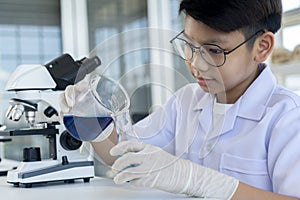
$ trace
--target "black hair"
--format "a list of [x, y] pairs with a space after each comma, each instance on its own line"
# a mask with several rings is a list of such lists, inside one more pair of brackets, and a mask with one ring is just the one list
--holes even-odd
[[250, 37], [251, 35], [260, 30], [264, 30], [269, 31], [275, 33], [279, 30], [281, 26], [282, 12], [282, 7], [281, 0], [182, 0], [180, 4], [179, 13], [183, 11], [188, 15], [197, 20], [218, 31], [227, 33], [238, 30], [242, 32], [246, 38]]

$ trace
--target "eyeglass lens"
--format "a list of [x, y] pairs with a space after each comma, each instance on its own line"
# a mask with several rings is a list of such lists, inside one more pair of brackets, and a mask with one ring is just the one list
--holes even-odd
[[199, 47], [196, 47], [185, 40], [187, 39], [180, 38], [176, 38], [172, 43], [178, 55], [185, 60], [191, 62], [193, 58], [194, 60], [195, 58], [196, 54], [200, 54], [202, 58], [203, 59], [209, 64], [213, 66], [218, 66], [222, 65], [225, 61], [224, 51], [219, 47], [215, 45], [211, 44], [204, 44]]

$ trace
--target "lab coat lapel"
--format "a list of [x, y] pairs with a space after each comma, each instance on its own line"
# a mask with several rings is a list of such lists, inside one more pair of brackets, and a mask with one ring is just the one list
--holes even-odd
[[272, 73], [270, 68], [262, 64], [259, 66], [264, 68], [262, 70], [260, 75], [247, 90], [240, 100], [239, 100], [241, 105], [240, 108], [238, 115], [240, 117], [252, 120], [260, 120], [265, 112], [268, 104], [270, 100], [270, 98], [274, 92], [276, 87], [276, 79]]
[[223, 121], [223, 125], [222, 128], [223, 126], [221, 133], [218, 135], [217, 136], [221, 135], [233, 129], [238, 113], [240, 105], [240, 101], [237, 102], [225, 113]]
[[200, 127], [203, 132], [203, 133], [208, 134], [211, 128], [212, 122], [212, 112], [214, 96], [208, 93], [204, 95], [204, 96], [200, 101], [198, 104], [196, 111], [197, 112], [201, 111], [200, 112], [199, 118], [200, 126]]
[[[233, 129], [236, 119], [239, 108], [239, 103], [237, 103], [225, 113], [224, 117], [217, 122], [219, 124], [215, 127], [211, 127], [209, 131], [210, 131], [208, 135], [208, 140], [210, 140], [214, 139], [219, 136]], [[221, 122], [221, 126], [220, 124]]]
[[268, 67], [263, 64], [259, 64], [262, 69], [261, 73], [259, 76], [245, 92], [233, 106], [226, 112], [223, 123], [223, 127], [221, 132], [219, 135], [217, 132], [212, 134], [210, 138], [222, 135], [232, 130], [234, 127], [235, 122], [238, 117], [244, 118], [249, 120], [253, 120], [257, 121], [260, 120], [265, 112], [269, 99], [276, 87], [276, 80], [271, 71]]
[[220, 130], [216, 132], [212, 132], [213, 128], [212, 125], [213, 109], [214, 95], [209, 94], [207, 93], [199, 102], [196, 110], [199, 112], [200, 110], [199, 120], [201, 131], [203, 134], [207, 135], [208, 139], [212, 139], [229, 131], [233, 128], [238, 111], [239, 107], [239, 103], [235, 104], [232, 108], [231, 107], [225, 115], [224, 121], [223, 119], [222, 121], [223, 125], [220, 134]]
[[258, 68], [261, 68], [261, 74], [257, 78], [234, 105], [227, 111], [224, 117], [223, 124], [221, 132], [210, 133], [212, 124], [213, 104], [214, 99], [214, 95], [209, 94], [205, 94], [199, 102], [197, 107], [194, 111], [201, 112], [199, 118], [201, 129], [204, 134], [208, 134], [209, 140], [219, 136], [231, 131], [234, 127], [237, 117], [239, 117], [251, 120], [260, 120], [262, 117], [266, 109], [266, 106], [272, 93], [273, 93], [276, 86], [276, 80], [270, 69], [264, 64], [260, 64]]

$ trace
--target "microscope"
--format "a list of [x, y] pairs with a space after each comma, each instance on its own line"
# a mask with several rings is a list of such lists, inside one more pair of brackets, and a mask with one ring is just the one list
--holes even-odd
[[7, 182], [16, 186], [32, 187], [33, 184], [42, 184], [50, 182], [63, 181], [66, 183], [73, 182], [77, 179], [83, 179], [84, 182], [89, 182], [90, 178], [94, 178], [94, 163], [87, 158], [89, 156], [84, 156], [80, 154], [80, 149], [82, 142], [72, 137], [66, 130], [59, 117], [59, 96], [65, 89], [68, 85], [72, 85], [81, 80], [102, 63], [98, 57], [86, 58], [76, 61], [68, 54], [64, 54], [44, 65], [22, 65], [18, 66], [9, 79], [6, 86], [7, 92], [13, 92], [15, 97], [10, 99], [10, 106], [6, 114], [7, 120], [17, 124], [14, 128], [6, 127], [0, 131], [0, 135], [9, 138], [16, 136], [41, 135], [45, 136], [49, 143], [49, 158], [45, 159], [41, 159], [41, 154], [40, 147], [27, 147], [23, 149], [23, 159], [16, 168], [7, 172]]

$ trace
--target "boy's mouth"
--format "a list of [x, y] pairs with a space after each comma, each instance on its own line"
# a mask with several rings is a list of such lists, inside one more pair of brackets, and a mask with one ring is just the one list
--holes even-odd
[[215, 79], [212, 78], [206, 77], [196, 77], [196, 80], [200, 86], [206, 86]]

